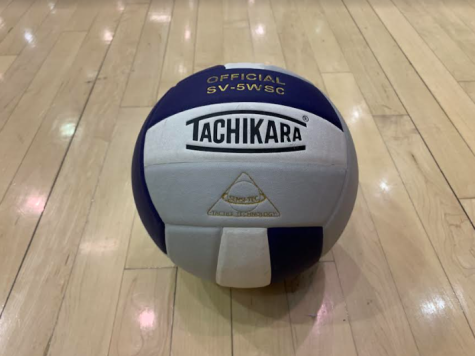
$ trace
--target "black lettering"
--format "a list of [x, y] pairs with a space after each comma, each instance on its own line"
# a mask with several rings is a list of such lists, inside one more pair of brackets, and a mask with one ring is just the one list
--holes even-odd
[[291, 142], [290, 134], [291, 130], [291, 127], [288, 125], [284, 123], [280, 123], [280, 142], [285, 142], [285, 137], [287, 142]]
[[220, 133], [222, 134], [218, 136], [218, 125], [222, 128], [226, 127], [225, 126], [225, 122], [223, 119], [219, 119], [214, 122], [213, 139], [213, 141], [216, 143], [223, 143], [225, 138], [223, 133]]
[[295, 127], [294, 131], [293, 140], [294, 142], [298, 140], [301, 141], [302, 141], [301, 135], [300, 131], [298, 127]]
[[227, 131], [226, 139], [226, 143], [231, 143], [231, 135], [234, 135], [235, 137], [234, 143], [239, 143], [240, 124], [240, 120], [238, 119], [235, 120], [235, 128], [233, 128], [231, 127], [233, 119], [227, 119], [227, 123], [226, 127]]
[[201, 132], [200, 142], [202, 142], [206, 139], [209, 141], [207, 142], [212, 142], [211, 137], [210, 123], [204, 123], [203, 125], [202, 134]]
[[277, 142], [278, 144], [278, 139], [276, 127], [274, 122], [272, 121], [268, 121], [268, 124], [266, 132], [265, 143], [268, 143], [272, 138], [276, 144]]
[[197, 121], [193, 121], [193, 141], [198, 141], [199, 126], [199, 122]]
[[246, 144], [248, 143], [248, 120], [247, 118], [243, 118], [243, 132], [242, 136], [243, 138], [243, 143]]
[[257, 140], [261, 145], [263, 142], [260, 133], [260, 126], [262, 125], [263, 121], [263, 119], [259, 119], [256, 125], [255, 120], [254, 118], [251, 118], [250, 127], [250, 143], [253, 144], [255, 143], [255, 139], [257, 138]]

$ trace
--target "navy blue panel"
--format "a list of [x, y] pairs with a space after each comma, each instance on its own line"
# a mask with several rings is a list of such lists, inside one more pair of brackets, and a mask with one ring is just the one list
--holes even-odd
[[153, 204], [146, 184], [144, 170], [144, 150], [145, 136], [149, 126], [148, 124], [155, 112], [159, 109], [160, 105], [157, 105], [152, 111], [146, 121], [139, 134], [134, 151], [132, 163], [132, 188], [135, 201], [139, 215], [147, 231], [159, 248], [165, 253], [167, 252], [165, 238], [165, 226]]
[[293, 227], [289, 228], [268, 228], [268, 236], [271, 264], [272, 282], [277, 282], [300, 273], [317, 262], [321, 256], [323, 243], [323, 231], [322, 227]]
[[[328, 121], [343, 131], [339, 117], [326, 97], [313, 85], [296, 77], [282, 73], [269, 70], [236, 68], [227, 70], [224, 66], [216, 66], [194, 74], [183, 80], [170, 90], [160, 102], [161, 110], [156, 112], [150, 123], [151, 126], [165, 118], [185, 110], [201, 106], [231, 102], [260, 102], [277, 104], [301, 109], [319, 116]], [[249, 80], [245, 78], [247, 74], [257, 78], [260, 74], [263, 78], [270, 74], [274, 80], [278, 77], [280, 82]], [[246, 85], [261, 85], [261, 90], [244, 90], [240, 91], [236, 89], [238, 84]], [[275, 91], [277, 87], [283, 89], [285, 94], [270, 93], [263, 90], [266, 85], [272, 87]], [[227, 74], [227, 79], [213, 83], [208, 82], [211, 77], [219, 77]], [[206, 93], [210, 86], [215, 86], [218, 90], [212, 94]], [[230, 79], [233, 74], [239, 74], [239, 78]], [[222, 91], [217, 86], [226, 87], [226, 90]], [[240, 76], [244, 74], [244, 80]]]

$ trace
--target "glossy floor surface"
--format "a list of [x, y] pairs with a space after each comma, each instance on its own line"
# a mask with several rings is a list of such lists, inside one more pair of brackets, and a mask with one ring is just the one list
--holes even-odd
[[[475, 344], [475, 0], [0, 0], [0, 356], [111, 356], [164, 355], [245, 356], [249, 355], [416, 356], [474, 356]], [[295, 279], [260, 290], [229, 290], [198, 279], [176, 268], [151, 242], [137, 216], [130, 188], [130, 160], [135, 139], [144, 119], [158, 98], [179, 80], [206, 67], [225, 62], [261, 62], [285, 67], [311, 80], [334, 100], [352, 131], [360, 163], [360, 188], [353, 216], [339, 243], [314, 269]]]

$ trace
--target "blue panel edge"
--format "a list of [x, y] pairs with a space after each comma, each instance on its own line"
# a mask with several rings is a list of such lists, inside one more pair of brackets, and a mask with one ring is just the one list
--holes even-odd
[[296, 275], [302, 272], [318, 262], [321, 256], [323, 244], [323, 227], [279, 227], [277, 228], [268, 228], [268, 236], [271, 264], [271, 281], [272, 283], [281, 281], [288, 277]]
[[149, 125], [150, 121], [156, 111], [161, 105], [156, 105], [147, 118], [141, 130], [137, 139], [133, 155], [132, 164], [132, 187], [134, 199], [136, 204], [138, 213], [143, 224], [149, 234], [158, 247], [165, 253], [167, 252], [165, 237], [165, 225], [157, 211], [150, 197], [145, 179], [144, 164], [144, 150], [145, 138]]

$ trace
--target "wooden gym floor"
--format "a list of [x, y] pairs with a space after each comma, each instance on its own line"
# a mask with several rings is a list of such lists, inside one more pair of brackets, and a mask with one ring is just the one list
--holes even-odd
[[[104, 356], [171, 355], [176, 356], [319, 355], [346, 356], [365, 355], [474, 356], [475, 348], [475, 0], [137, 0], [0, 0], [0, 356]], [[168, 88], [195, 71], [223, 62], [264, 62], [284, 67], [310, 79], [330, 96], [348, 122], [356, 144], [360, 167], [360, 189], [352, 219], [338, 245], [317, 267], [298, 278], [260, 290], [230, 290], [200, 280], [176, 268], [150, 241], [136, 214], [130, 187], [130, 160], [136, 135], [151, 107]]]

